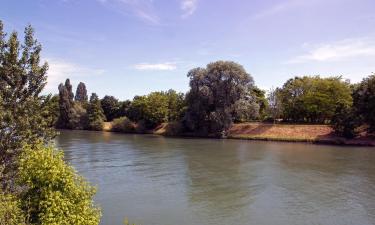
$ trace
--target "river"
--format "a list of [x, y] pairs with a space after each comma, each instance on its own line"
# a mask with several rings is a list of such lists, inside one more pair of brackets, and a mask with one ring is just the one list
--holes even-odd
[[122, 225], [123, 218], [128, 217], [131, 222], [144, 225], [303, 225], [366, 225], [375, 224], [375, 148], [329, 146], [298, 143], [287, 143], [233, 140], [168, 138], [160, 136], [146, 135], [131, 135], [102, 132], [76, 131], [62, 131], [56, 140], [57, 146], [65, 151], [65, 159], [98, 188], [95, 200], [101, 206], [103, 215], [101, 225]]

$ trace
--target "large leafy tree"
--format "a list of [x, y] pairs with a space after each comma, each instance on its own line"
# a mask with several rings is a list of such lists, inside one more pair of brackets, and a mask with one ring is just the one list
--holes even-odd
[[256, 113], [256, 115], [247, 115], [248, 117], [257, 116], [258, 114], [257, 110], [253, 110], [256, 105], [254, 103], [256, 99], [252, 92], [254, 85], [253, 78], [245, 70], [242, 66], [236, 63], [228, 61], [219, 61], [208, 64], [206, 68], [196, 68], [187, 73], [190, 80], [190, 90], [187, 95], [187, 111], [184, 122], [188, 129], [195, 132], [208, 133], [216, 135], [225, 135], [236, 115], [244, 111]]
[[[7, 35], [4, 31], [2, 22], [0, 20], [0, 119], [0, 164], [5, 167], [4, 173], [12, 172], [16, 157], [20, 151], [23, 143], [33, 144], [41, 140], [48, 142], [53, 137], [54, 133], [49, 127], [50, 123], [43, 115], [43, 111], [47, 108], [40, 94], [46, 84], [48, 63], [41, 63], [40, 54], [42, 47], [34, 37], [34, 29], [30, 26], [26, 27], [24, 34], [24, 43], [20, 44], [17, 33], [13, 32], [9, 35], [9, 39], [6, 40]], [[6, 182], [6, 180], [2, 180], [3, 188]]]
[[166, 122], [170, 122], [179, 121], [182, 117], [185, 109], [185, 105], [184, 94], [171, 90], [167, 91], [151, 92], [150, 94], [143, 96], [135, 96], [129, 108], [128, 112], [128, 116], [131, 120], [136, 121], [142, 121], [147, 128], [152, 128], [161, 123]]
[[153, 92], [148, 95], [142, 96], [138, 96], [134, 97], [129, 114], [131, 119], [138, 122], [141, 121], [145, 123], [146, 128], [152, 128], [156, 125], [160, 123], [168, 121], [169, 110], [168, 108], [169, 104], [168, 97], [164, 92]]
[[318, 76], [305, 76], [303, 77], [296, 77], [287, 81], [278, 91], [278, 96], [281, 100], [283, 111], [283, 116], [285, 120], [296, 122], [323, 123], [329, 122], [336, 113], [338, 106], [350, 107], [352, 103], [351, 88], [349, 82], [341, 80], [341, 77], [336, 77], [322, 78]]

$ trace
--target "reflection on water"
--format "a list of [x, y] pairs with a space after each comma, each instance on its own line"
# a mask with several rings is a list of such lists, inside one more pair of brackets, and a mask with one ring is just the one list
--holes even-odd
[[65, 151], [66, 160], [98, 187], [96, 200], [103, 209], [102, 225], [120, 225], [126, 216], [144, 225], [237, 225], [241, 224], [268, 225], [272, 224], [285, 225], [301, 224], [366, 225], [375, 224], [375, 148], [340, 147], [290, 143], [256, 142], [232, 140], [188, 139], [169, 138], [147, 135], [126, 135], [110, 133], [79, 131], [62, 131], [56, 141], [57, 145]]

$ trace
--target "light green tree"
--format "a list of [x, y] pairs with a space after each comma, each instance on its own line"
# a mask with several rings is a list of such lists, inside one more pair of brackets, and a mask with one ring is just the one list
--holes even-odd
[[19, 161], [19, 171], [18, 184], [28, 186], [27, 191], [21, 193], [22, 207], [26, 213], [28, 219], [31, 224], [52, 225], [95, 225], [99, 224], [100, 216], [100, 210], [94, 205], [92, 200], [96, 190], [91, 186], [80, 176], [76, 172], [73, 168], [65, 163], [63, 159], [63, 153], [54, 149], [53, 147], [45, 147], [42, 143], [35, 146], [25, 146]]

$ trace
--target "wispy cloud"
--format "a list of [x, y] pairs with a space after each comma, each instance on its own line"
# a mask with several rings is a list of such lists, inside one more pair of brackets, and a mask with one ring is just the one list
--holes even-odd
[[165, 63], [158, 63], [154, 64], [150, 63], [142, 63], [134, 65], [133, 68], [144, 71], [146, 70], [151, 71], [169, 71], [176, 70], [177, 68], [176, 63], [167, 62]]
[[303, 54], [292, 59], [286, 63], [303, 63], [313, 61], [317, 62], [338, 61], [343, 60], [349, 58], [358, 57], [375, 56], [375, 39], [367, 38], [360, 38], [358, 39], [348, 39], [339, 41], [332, 43], [327, 44], [323, 44], [312, 46], [308, 44], [303, 45], [306, 50], [307, 48], [307, 53]]
[[183, 11], [183, 13], [182, 18], [186, 18], [192, 15], [193, 15], [197, 8], [198, 0], [182, 0], [181, 3], [181, 8]]
[[271, 16], [294, 9], [302, 7], [306, 7], [311, 5], [319, 1], [320, 0], [307, 0], [309, 1], [303, 0], [284, 0], [280, 2], [262, 10], [257, 13], [252, 17], [255, 19], [259, 19]]
[[160, 18], [156, 13], [153, 5], [154, 1], [152, 0], [96, 0], [103, 5], [108, 7], [125, 15], [132, 15], [145, 22], [152, 25], [160, 25]]
[[99, 75], [104, 73], [104, 70], [100, 69], [91, 68], [73, 63], [62, 59], [54, 58], [47, 58], [46, 60], [49, 65], [47, 84], [45, 91], [50, 92], [56, 92], [58, 87], [59, 83], [64, 82], [66, 78], [70, 78], [73, 81], [77, 82], [82, 78], [88, 76]]

